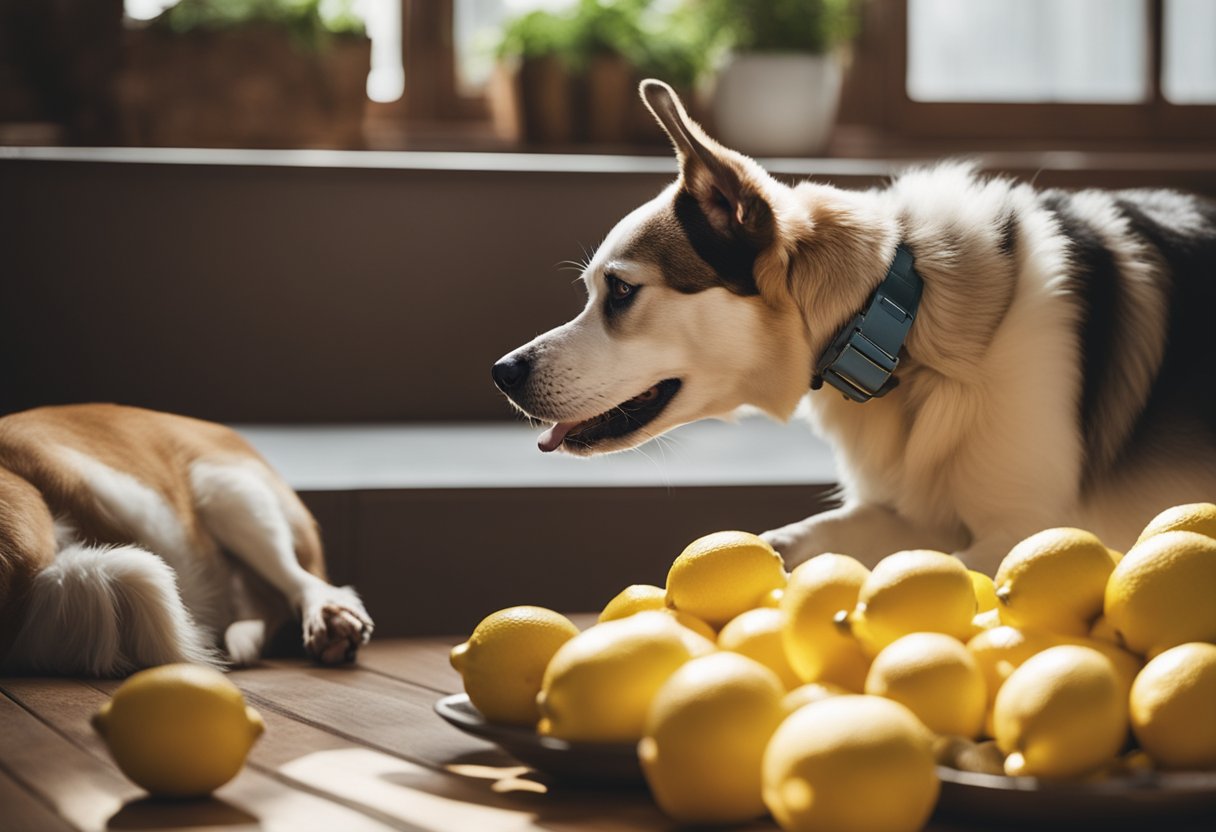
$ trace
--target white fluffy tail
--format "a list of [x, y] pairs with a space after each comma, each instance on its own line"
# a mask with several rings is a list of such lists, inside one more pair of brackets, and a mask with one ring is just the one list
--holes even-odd
[[180, 598], [173, 570], [157, 556], [136, 546], [94, 547], [73, 544], [60, 552], [53, 563], [35, 577], [25, 621], [2, 668], [7, 671], [103, 676], [119, 676], [144, 667], [174, 662], [222, 664], [205, 630], [196, 624]]

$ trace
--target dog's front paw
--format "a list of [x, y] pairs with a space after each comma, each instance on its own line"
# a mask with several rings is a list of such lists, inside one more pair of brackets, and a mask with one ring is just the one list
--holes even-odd
[[814, 536], [808, 528], [806, 522], [802, 521], [764, 532], [760, 536], [781, 555], [787, 570], [793, 568], [818, 553], [815, 548]]
[[349, 587], [328, 587], [328, 592], [318, 594], [306, 602], [303, 611], [303, 637], [305, 649], [312, 658], [322, 664], [336, 664], [353, 660], [360, 646], [369, 641], [374, 625], [358, 597]]

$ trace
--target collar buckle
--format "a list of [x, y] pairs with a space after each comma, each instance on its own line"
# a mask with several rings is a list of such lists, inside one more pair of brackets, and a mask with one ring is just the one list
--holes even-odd
[[816, 365], [811, 389], [819, 389], [825, 381], [838, 390], [847, 398], [860, 403], [885, 395], [899, 383], [894, 374], [899, 364], [899, 353], [915, 318], [923, 287], [923, 281], [913, 268], [914, 257], [904, 245], [900, 244], [886, 276], [873, 295], [865, 310], [854, 318], [837, 334]]

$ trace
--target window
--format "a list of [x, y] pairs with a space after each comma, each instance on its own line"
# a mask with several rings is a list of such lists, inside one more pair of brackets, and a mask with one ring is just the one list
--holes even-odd
[[1152, 148], [1185, 144], [1209, 152], [1216, 133], [1216, 4], [1215, 0], [873, 0], [865, 5], [865, 19], [843, 117], [880, 144], [926, 151], [1006, 147]]
[[907, 90], [914, 101], [1069, 102], [1137, 103], [1149, 97], [1146, 19], [1143, 0], [909, 0]]

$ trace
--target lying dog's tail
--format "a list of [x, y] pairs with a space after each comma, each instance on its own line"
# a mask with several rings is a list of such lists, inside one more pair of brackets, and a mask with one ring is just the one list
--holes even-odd
[[180, 598], [173, 570], [157, 556], [136, 546], [94, 547], [73, 544], [60, 552], [52, 564], [34, 577], [24, 623], [3, 663], [3, 671], [102, 676], [121, 676], [135, 669], [173, 662], [222, 664], [205, 630], [197, 625]]

